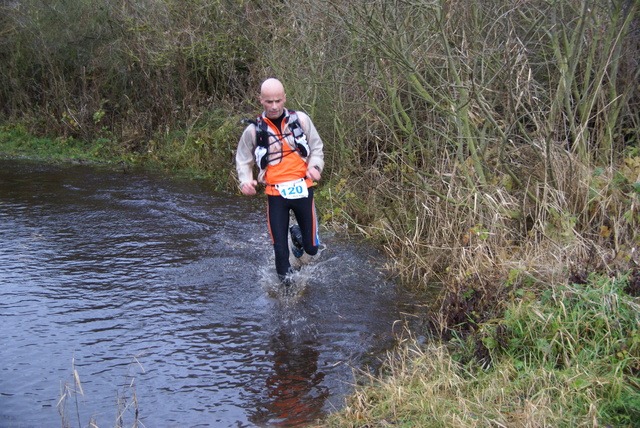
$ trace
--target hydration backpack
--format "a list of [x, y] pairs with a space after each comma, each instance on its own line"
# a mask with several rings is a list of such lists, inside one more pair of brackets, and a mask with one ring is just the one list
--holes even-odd
[[[269, 138], [268, 126], [261, 115], [254, 121], [246, 119], [242, 122], [253, 123], [256, 127], [256, 146], [255, 153], [256, 162], [261, 169], [265, 169], [269, 162], [268, 156]], [[294, 139], [296, 151], [303, 157], [307, 157], [310, 152], [309, 144], [302, 128], [299, 122], [297, 113], [292, 110], [287, 110], [289, 114], [287, 126], [288, 126]], [[289, 136], [285, 134], [283, 137]]]

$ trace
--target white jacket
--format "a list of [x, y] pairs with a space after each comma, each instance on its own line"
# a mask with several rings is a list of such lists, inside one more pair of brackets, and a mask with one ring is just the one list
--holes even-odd
[[[244, 183], [253, 182], [253, 167], [255, 163], [255, 158], [254, 151], [256, 147], [256, 125], [250, 124], [244, 131], [239, 141], [235, 159], [236, 163], [236, 169], [241, 188]], [[309, 146], [310, 151], [309, 156], [303, 158], [309, 167], [317, 167], [321, 173], [324, 166], [323, 143], [314, 125], [309, 116], [305, 113], [300, 111], [296, 111], [299, 122], [306, 136]], [[292, 135], [287, 135], [286, 140], [291, 147], [295, 149], [295, 143]], [[259, 182], [264, 183], [265, 170], [260, 170], [258, 177]], [[291, 134], [287, 125], [284, 130], [284, 134]], [[288, 110], [285, 110], [287, 118], [289, 115]], [[263, 111], [262, 118], [266, 117]]]

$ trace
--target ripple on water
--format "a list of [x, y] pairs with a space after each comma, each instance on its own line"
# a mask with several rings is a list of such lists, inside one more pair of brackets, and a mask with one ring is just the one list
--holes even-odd
[[[179, 180], [147, 173], [123, 174], [104, 169], [75, 166], [51, 166], [6, 160], [0, 162], [0, 320], [1, 399], [0, 426], [46, 426], [59, 417], [56, 408], [65, 384], [74, 389], [73, 368], [77, 371], [83, 390], [78, 409], [83, 425], [94, 415], [100, 426], [114, 422], [119, 399], [131, 405], [124, 421], [132, 419], [134, 392], [141, 421], [147, 426], [299, 426], [339, 407], [352, 382], [359, 356], [375, 346], [375, 336], [388, 334], [399, 314], [397, 289], [384, 279], [377, 268], [383, 264], [369, 248], [325, 233], [323, 239], [328, 248], [315, 260], [306, 260], [294, 277], [293, 291], [284, 297], [274, 272], [272, 253], [265, 222], [264, 199], [214, 193], [207, 182]], [[75, 416], [74, 399], [66, 401], [68, 416]]]

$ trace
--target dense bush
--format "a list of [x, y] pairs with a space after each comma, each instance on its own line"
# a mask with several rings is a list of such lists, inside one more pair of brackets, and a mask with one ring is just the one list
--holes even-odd
[[242, 19], [243, 7], [241, 3], [203, 0], [181, 1], [140, 1], [106, 2], [87, 0], [53, 1], [28, 0], [17, 2], [3, 2], [2, 11], [3, 38], [0, 47], [0, 112], [5, 121], [28, 120], [34, 133], [71, 136], [89, 141], [103, 136], [131, 151], [143, 149], [150, 139], [163, 135], [173, 128], [186, 128], [213, 108], [219, 108], [225, 100], [229, 106], [241, 99], [250, 81], [250, 69], [256, 58]]

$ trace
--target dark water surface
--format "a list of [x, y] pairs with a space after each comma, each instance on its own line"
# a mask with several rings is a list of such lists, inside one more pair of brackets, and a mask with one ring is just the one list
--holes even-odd
[[394, 321], [401, 318], [403, 295], [378, 272], [383, 262], [365, 246], [325, 233], [321, 237], [328, 248], [317, 259], [303, 266], [297, 277], [298, 289], [289, 297], [279, 295], [266, 223], [263, 197], [250, 198], [213, 192], [207, 182], [175, 179], [149, 173], [117, 171], [84, 166], [54, 166], [25, 161], [0, 159], [0, 427], [38, 427], [61, 426], [61, 409], [71, 426], [86, 426], [93, 418], [101, 428], [117, 425], [119, 413], [125, 426], [133, 426], [136, 412], [143, 427], [207, 427], [302, 426], [340, 407], [353, 382], [353, 369], [364, 355], [390, 340]]

